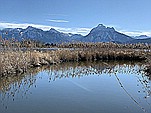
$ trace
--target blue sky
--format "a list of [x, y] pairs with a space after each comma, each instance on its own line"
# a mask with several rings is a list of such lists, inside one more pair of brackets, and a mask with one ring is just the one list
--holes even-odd
[[47, 30], [53, 27], [63, 32], [68, 32], [86, 34], [88, 33], [90, 29], [96, 26], [100, 23], [101, 23], [107, 26], [111, 26], [115, 27], [115, 29], [121, 32], [125, 33], [129, 35], [150, 35], [151, 37], [151, 0], [0, 0], [0, 28], [13, 27], [20, 27], [24, 28], [28, 26], [29, 25]]

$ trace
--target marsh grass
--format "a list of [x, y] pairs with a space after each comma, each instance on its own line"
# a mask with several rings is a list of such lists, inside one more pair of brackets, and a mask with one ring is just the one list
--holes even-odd
[[[72, 49], [68, 49], [39, 51], [32, 49], [36, 47], [37, 46], [33, 43], [28, 41], [25, 52], [22, 50], [22, 46], [19, 42], [12, 40], [5, 40], [1, 39], [0, 42], [0, 70], [0, 76], [2, 76], [26, 72], [29, 68], [33, 67], [37, 67], [45, 65], [57, 64], [63, 62], [67, 62], [72, 61], [76, 62], [81, 61], [86, 61], [107, 60], [129, 60], [127, 61], [136, 60], [145, 60], [150, 56], [151, 56], [150, 52], [147, 50], [151, 50], [149, 45], [141, 44], [135, 45], [129, 44], [129, 45], [109, 43], [87, 43], [63, 44], [57, 45], [57, 47], [62, 48], [74, 48]], [[133, 49], [136, 48], [140, 50]], [[148, 51], [143, 51], [146, 50]]]
[[115, 49], [113, 48], [118, 49], [151, 49], [151, 44], [140, 43], [132, 44], [118, 44], [110, 42], [105, 42], [107, 43], [101, 42], [92, 43], [90, 42], [79, 42], [75, 43], [64, 43], [56, 45], [57, 47], [62, 48], [108, 48], [112, 49], [110, 48]]

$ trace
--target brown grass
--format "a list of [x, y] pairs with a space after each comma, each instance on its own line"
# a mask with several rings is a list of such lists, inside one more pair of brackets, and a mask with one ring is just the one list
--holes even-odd
[[85, 42], [87, 43], [81, 42], [82, 43], [79, 42], [77, 43], [66, 43], [58, 44], [57, 47], [62, 48], [108, 48], [112, 49], [110, 48], [123, 49], [151, 49], [151, 44], [135, 43], [137, 44], [118, 44], [110, 42], [105, 43], [101, 42], [92, 43], [90, 42]]
[[76, 61], [76, 62], [81, 61], [87, 61], [106, 60], [146, 60], [147, 58], [148, 62], [151, 55], [151, 53], [149, 52], [144, 50], [143, 48], [147, 49], [147, 47], [150, 48], [150, 46], [144, 45], [136, 45], [141, 48], [138, 49], [140, 50], [132, 49], [136, 46], [131, 44], [128, 46], [129, 45], [125, 45], [110, 43], [80, 43], [69, 45], [61, 45], [57, 47], [66, 48], [79, 48], [74, 50], [66, 49], [46, 51], [37, 51], [29, 49], [26, 51], [21, 51], [20, 47], [16, 46], [17, 50], [12, 49], [13, 47], [10, 48], [11, 43], [9, 43], [9, 46], [7, 46], [0, 51], [0, 76], [3, 76], [11, 74], [23, 73], [27, 71], [29, 68], [34, 67], [59, 63], [63, 62]]
[[52, 57], [47, 53], [43, 53], [34, 51], [32, 52], [28, 51], [24, 52], [20, 51], [13, 52], [15, 51], [6, 51], [4, 52], [0, 52], [0, 74], [1, 76], [9, 74], [23, 73], [27, 71], [27, 69], [32, 67], [44, 65], [48, 65], [52, 63], [53, 63], [52, 61]]

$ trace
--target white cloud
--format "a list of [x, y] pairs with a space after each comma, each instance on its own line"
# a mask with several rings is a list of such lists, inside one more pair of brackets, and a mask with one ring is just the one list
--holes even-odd
[[52, 19], [48, 20], [48, 18], [46, 21], [59, 23], [68, 23], [70, 21], [64, 20], [56, 20]]
[[24, 29], [28, 27], [29, 26], [36, 27], [34, 28], [39, 28], [46, 31], [47, 30], [51, 30], [49, 29], [53, 28], [61, 32], [68, 33], [78, 34], [76, 33], [80, 34], [79, 33], [83, 35], [84, 35], [88, 34], [91, 29], [89, 28], [68, 28], [58, 27], [43, 25], [36, 24], [24, 23], [19, 24], [21, 23], [12, 23], [4, 22], [0, 22], [0, 28], [23, 28]]
[[24, 29], [28, 27], [29, 26], [31, 26], [45, 30], [48, 30], [52, 27], [50, 26], [40, 25], [36, 24], [22, 23], [23, 24], [16, 23], [12, 23], [0, 22], [0, 27], [3, 28], [23, 28]]
[[132, 31], [134, 32], [122, 30], [120, 32], [130, 36], [137, 36], [144, 35], [151, 36], [151, 31]]
[[134, 31], [122, 30], [122, 28], [116, 25], [109, 24], [104, 26], [113, 27], [116, 29], [117, 27], [117, 31], [118, 31], [129, 36], [137, 36], [144, 35], [151, 36], [151, 31], [142, 31], [140, 30]]

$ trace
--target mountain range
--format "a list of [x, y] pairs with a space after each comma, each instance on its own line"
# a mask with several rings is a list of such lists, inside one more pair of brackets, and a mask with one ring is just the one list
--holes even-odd
[[150, 37], [146, 35], [141, 35], [139, 36], [133, 36], [133, 38], [138, 39], [142, 39], [151, 38], [151, 37]]
[[6, 28], [2, 30], [0, 30], [0, 36], [2, 36], [2, 38], [11, 39], [9, 38], [14, 38], [19, 41], [23, 40], [24, 39], [28, 39], [40, 41], [46, 43], [54, 43], [71, 42], [107, 42], [124, 43], [151, 43], [151, 38], [146, 36], [147, 35], [143, 35], [139, 37], [131, 37], [122, 33], [121, 33], [117, 31], [112, 27], [107, 27], [102, 24], [99, 24], [98, 26], [92, 29], [88, 35], [84, 36], [83, 36], [80, 34], [63, 33], [58, 31], [53, 28], [47, 31], [43, 31], [42, 29], [35, 28], [31, 26], [29, 26], [25, 29], [19, 28]]

